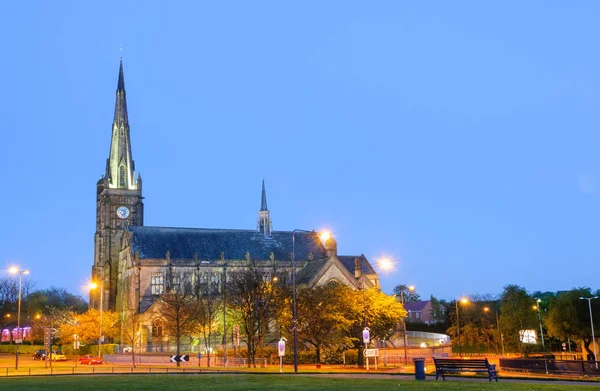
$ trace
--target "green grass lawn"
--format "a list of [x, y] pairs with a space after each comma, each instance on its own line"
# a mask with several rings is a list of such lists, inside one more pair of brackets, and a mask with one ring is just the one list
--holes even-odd
[[180, 375], [89, 376], [8, 378], [0, 378], [0, 390], [128, 390], [221, 390], [225, 391], [248, 390], [257, 390], [261, 391], [291, 389], [296, 390], [342, 390], [346, 391], [389, 390], [492, 390], [525, 390], [529, 391], [572, 390], [590, 390], [594, 388], [589, 386], [567, 386], [563, 384], [551, 385], [523, 383], [489, 383], [486, 378], [479, 381], [429, 381], [341, 378], [321, 378], [298, 375], [216, 375], [212, 374]]

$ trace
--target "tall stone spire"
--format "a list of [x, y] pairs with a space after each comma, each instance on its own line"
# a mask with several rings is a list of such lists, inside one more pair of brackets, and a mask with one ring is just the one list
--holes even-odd
[[110, 189], [122, 189], [133, 190], [137, 189], [137, 184], [134, 176], [135, 164], [132, 158], [131, 148], [130, 133], [128, 118], [125, 85], [124, 80], [123, 63], [121, 58], [120, 64], [117, 89], [111, 141], [110, 154], [107, 160], [106, 175]]
[[264, 180], [263, 178], [262, 185], [262, 189], [261, 208], [259, 212], [258, 225], [258, 231], [262, 233], [267, 237], [271, 237], [272, 225], [270, 217], [270, 213], [267, 207], [267, 202], [265, 186]]

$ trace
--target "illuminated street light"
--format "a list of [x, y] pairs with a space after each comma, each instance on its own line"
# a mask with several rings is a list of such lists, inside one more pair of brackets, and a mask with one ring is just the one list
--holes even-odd
[[[405, 366], [407, 363], [407, 336], [406, 323], [406, 319], [403, 319], [403, 334], [404, 346], [404, 350]], [[402, 289], [400, 290], [401, 294], [401, 302], [404, 309], [404, 290]], [[416, 288], [412, 285], [406, 287], [407, 291], [413, 292]], [[408, 317], [408, 312], [407, 315]]]
[[21, 308], [22, 286], [22, 276], [30, 274], [28, 270], [23, 270], [15, 266], [14, 266], [9, 269], [9, 273], [14, 274], [19, 274], [19, 285], [18, 302], [17, 325], [17, 337], [16, 344], [15, 369], [18, 370], [18, 364], [19, 350], [18, 352], [19, 340], [22, 344], [23, 333], [20, 329], [20, 312]]
[[[298, 229], [292, 230], [292, 252], [291, 256], [292, 266], [293, 299], [293, 345], [294, 367], [294, 372], [298, 373], [298, 362], [297, 339], [297, 311], [296, 288], [296, 279], [295, 256], [295, 236], [296, 232], [311, 233], [315, 231], [310, 231]], [[331, 233], [327, 231], [324, 231], [318, 234], [321, 240], [327, 241], [331, 237]]]
[[[320, 233], [319, 236], [324, 242], [331, 238], [331, 232], [327, 231], [324, 231]], [[302, 230], [294, 230], [300, 232], [305, 232]]]
[[[98, 351], [98, 355], [101, 359], [102, 356], [101, 354], [102, 336], [102, 328], [103, 306], [103, 298], [104, 294], [103, 289], [103, 280], [102, 278], [100, 285], [100, 306], [99, 327], [99, 336]], [[88, 285], [90, 290], [94, 290], [98, 288], [98, 284], [94, 282], [92, 282]]]
[[[456, 307], [457, 327], [458, 344], [459, 350], [459, 356], [462, 357], [462, 351], [460, 337], [459, 313], [459, 305], [458, 307], [459, 300], [456, 300], [455, 303]], [[465, 304], [465, 305], [469, 303], [468, 299], [464, 297], [460, 300], [460, 303]]]
[[541, 299], [535, 298], [537, 305], [534, 305], [532, 306], [533, 310], [537, 310], [538, 314], [538, 318], [542, 343], [542, 347], [546, 346], [545, 345], [545, 342], [544, 337], [542, 324], [541, 315], [539, 304], [541, 301]]
[[598, 368], [598, 359], [596, 349], [596, 344], [594, 332], [593, 318], [592, 313], [591, 300], [596, 299], [599, 297], [595, 296], [590, 298], [581, 297], [578, 299], [584, 300], [588, 300], [590, 316], [591, 327], [592, 335], [592, 341], [594, 349], [594, 359], [596, 367], [597, 370]]
[[392, 260], [388, 258], [382, 258], [378, 260], [378, 265], [381, 269], [385, 271], [389, 271], [393, 269], [394, 267]]

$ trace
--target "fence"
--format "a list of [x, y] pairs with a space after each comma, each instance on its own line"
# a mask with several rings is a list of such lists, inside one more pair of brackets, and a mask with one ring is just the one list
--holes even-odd
[[[174, 365], [176, 364], [170, 361], [170, 356], [158, 355], [135, 355], [135, 365]], [[222, 357], [210, 356], [210, 357], [210, 363], [211, 367], [225, 367], [229, 366], [236, 367], [243, 367], [248, 365], [248, 358], [231, 358], [230, 356], [225, 364]], [[132, 364], [132, 357], [128, 354], [104, 354], [104, 361], [109, 364], [122, 365], [120, 364], [128, 365]], [[188, 362], [180, 362], [185, 367], [208, 367], [208, 362], [209, 358], [204, 354], [200, 360], [195, 356], [190, 355]], [[267, 359], [256, 358], [254, 361], [254, 365], [261, 367], [267, 367]]]
[[539, 359], [505, 358], [500, 358], [500, 365], [501, 369], [513, 371], [534, 372], [548, 373], [559, 374], [583, 375], [600, 376], [600, 364], [595, 361], [573, 360], [558, 360], [553, 358]]

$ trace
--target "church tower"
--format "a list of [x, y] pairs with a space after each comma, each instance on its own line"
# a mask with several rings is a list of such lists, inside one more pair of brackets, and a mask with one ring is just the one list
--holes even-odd
[[261, 208], [259, 212], [258, 225], [258, 231], [263, 234], [267, 237], [271, 237], [272, 226], [270, 217], [270, 213], [267, 207], [267, 203], [265, 185], [263, 178], [262, 185], [262, 191]]
[[[114, 309], [116, 304], [118, 263], [122, 237], [127, 225], [143, 226], [143, 213], [142, 180], [140, 175], [135, 179], [135, 164], [132, 157], [129, 122], [128, 118], [122, 59], [121, 58], [116, 95], [116, 100], [111, 135], [111, 142], [109, 156], [106, 162], [106, 174], [97, 182], [96, 227], [96, 232], [94, 238], [94, 264], [92, 268], [92, 280], [98, 284], [98, 290], [90, 293], [90, 304], [95, 308], [100, 308], [101, 301], [104, 309]], [[100, 289], [103, 295], [101, 300], [99, 294]]]

